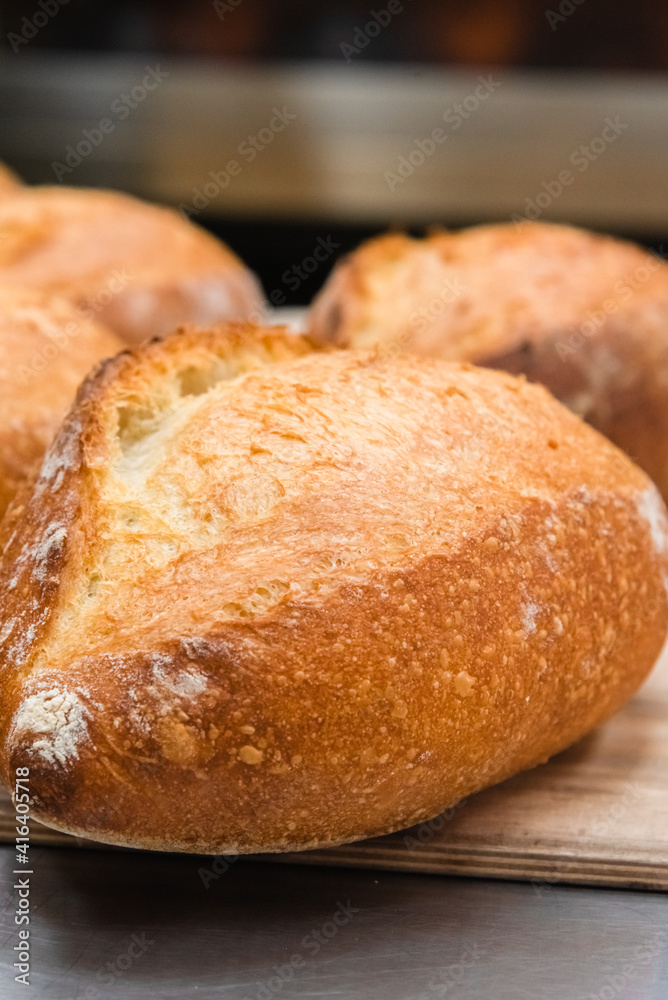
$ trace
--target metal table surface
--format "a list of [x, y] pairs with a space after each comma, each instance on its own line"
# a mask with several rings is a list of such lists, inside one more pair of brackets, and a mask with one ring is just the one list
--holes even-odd
[[13, 848], [0, 848], [0, 996], [5, 1000], [28, 996], [45, 1000], [270, 1000], [275, 997], [352, 1000], [542, 1000], [664, 1000], [668, 995], [668, 898], [659, 894], [619, 891], [237, 861], [215, 875], [210, 858], [96, 850], [31, 848], [31, 988], [13, 982], [16, 899]]

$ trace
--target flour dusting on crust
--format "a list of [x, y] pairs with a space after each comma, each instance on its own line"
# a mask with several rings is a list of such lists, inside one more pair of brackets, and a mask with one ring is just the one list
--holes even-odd
[[154, 663], [153, 670], [153, 676], [157, 684], [174, 694], [182, 698], [194, 697], [204, 692], [207, 687], [207, 677], [195, 670], [181, 670], [174, 674], [167, 673], [160, 663]]
[[540, 607], [536, 604], [532, 602], [528, 602], [523, 606], [522, 613], [522, 620], [525, 631], [527, 635], [532, 635], [536, 630], [536, 617], [541, 611]]
[[43, 538], [30, 550], [30, 555], [34, 562], [34, 567], [32, 573], [34, 579], [41, 580], [45, 578], [51, 555], [63, 546], [67, 536], [66, 528], [60, 523], [53, 523], [48, 526]]
[[57, 491], [61, 486], [66, 471], [77, 468], [79, 463], [79, 436], [82, 429], [81, 421], [73, 418], [61, 431], [55, 442], [46, 453], [36, 486], [36, 491], [41, 492], [48, 487], [50, 491]]
[[63, 692], [56, 688], [29, 696], [21, 706], [14, 719], [10, 739], [26, 733], [40, 734], [41, 738], [34, 740], [31, 745], [31, 749], [50, 764], [66, 764], [70, 759], [79, 757], [79, 748], [82, 742], [88, 739], [88, 730], [85, 715], [85, 710], [78, 696], [72, 692]]
[[661, 554], [668, 554], [668, 518], [662, 498], [657, 488], [652, 486], [638, 494], [637, 500], [638, 509], [649, 525], [652, 538], [657, 552]]
[[668, 518], [663, 500], [656, 486], [652, 486], [637, 495], [636, 500], [638, 511], [648, 524], [655, 549], [658, 555], [662, 557], [664, 562], [663, 573], [664, 584], [668, 593]]

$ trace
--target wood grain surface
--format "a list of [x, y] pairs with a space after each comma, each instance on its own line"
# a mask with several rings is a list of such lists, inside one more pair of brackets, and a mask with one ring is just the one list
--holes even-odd
[[[662, 890], [668, 890], [668, 649], [645, 685], [621, 713], [593, 734], [544, 765], [470, 798], [438, 819], [403, 832], [332, 849], [294, 854], [263, 856], [263, 860], [304, 864], [347, 866], [529, 880], [540, 895], [558, 882]], [[35, 822], [31, 823], [31, 844], [110, 848], [53, 831]], [[0, 842], [14, 840], [15, 821], [9, 796], [0, 791]]]

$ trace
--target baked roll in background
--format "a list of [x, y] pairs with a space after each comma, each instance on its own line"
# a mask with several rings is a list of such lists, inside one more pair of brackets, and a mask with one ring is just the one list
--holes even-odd
[[5, 235], [0, 247], [0, 283], [56, 293], [93, 312], [101, 322], [130, 344], [169, 333], [186, 320], [205, 325], [222, 320], [257, 318], [264, 313], [264, 299], [257, 279], [224, 244], [173, 210], [152, 205], [118, 192], [57, 187], [22, 188], [0, 204], [0, 231]]
[[124, 345], [117, 337], [93, 319], [82, 314], [67, 301], [30, 291], [14, 290], [0, 286], [0, 397], [2, 401], [0, 420], [0, 518], [21, 484], [39, 464], [73, 401], [80, 383], [97, 362], [120, 351]]
[[18, 176], [11, 170], [4, 163], [0, 162], [0, 196], [4, 196], [5, 194], [16, 190], [22, 186], [22, 183]]
[[459, 232], [436, 232], [422, 240], [394, 233], [369, 241], [338, 264], [313, 306], [309, 326], [318, 341], [348, 347], [378, 347], [505, 369], [546, 385], [559, 399], [626, 451], [657, 483], [664, 496], [668, 498], [668, 266], [660, 258], [635, 245], [566, 226], [537, 223], [480, 226]]
[[31, 496], [14, 503], [2, 527], [0, 757], [6, 784], [19, 766], [29, 766], [33, 817], [62, 830], [111, 843], [166, 850], [258, 852], [302, 849], [386, 833], [431, 817], [467, 795], [547, 759], [611, 716], [641, 683], [662, 647], [668, 622], [668, 518], [656, 488], [621, 452], [555, 401], [543, 388], [505, 374], [436, 360], [359, 351], [308, 352], [304, 342], [279, 330], [231, 326], [206, 332], [186, 331], [115, 357], [85, 382], [46, 459]]

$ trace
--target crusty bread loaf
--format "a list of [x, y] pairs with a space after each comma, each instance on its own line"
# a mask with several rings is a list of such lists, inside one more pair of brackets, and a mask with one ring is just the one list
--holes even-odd
[[0, 518], [20, 485], [42, 459], [75, 396], [79, 384], [97, 362], [120, 351], [123, 345], [117, 337], [92, 319], [83, 315], [67, 301], [28, 291], [0, 287], [0, 397], [2, 401], [2, 415], [0, 419]]
[[544, 389], [508, 375], [414, 356], [382, 357], [363, 351], [306, 352], [304, 343], [280, 331], [229, 327], [206, 333], [187, 331], [114, 358], [85, 383], [47, 458], [31, 496], [13, 505], [5, 520], [2, 564], [0, 754], [7, 783], [18, 766], [29, 767], [34, 816], [51, 826], [107, 842], [159, 849], [205, 852], [278, 851], [338, 843], [407, 826], [562, 749], [615, 712], [641, 682], [661, 649], [668, 621], [668, 518], [656, 488], [621, 452], [557, 403]]
[[345, 346], [408, 350], [427, 356], [466, 361], [519, 373], [546, 385], [558, 398], [620, 446], [648, 472], [668, 499], [668, 265], [635, 245], [560, 225], [528, 224], [479, 226], [459, 233], [437, 232], [422, 241], [394, 233], [368, 242], [339, 264], [313, 306], [310, 323], [313, 336], [320, 341]]
[[131, 345], [154, 336], [164, 336], [184, 322], [208, 324], [231, 319], [261, 318], [265, 304], [257, 279], [225, 245], [172, 210], [154, 206], [117, 192], [56, 187], [23, 188], [0, 203], [0, 283], [40, 289], [66, 297], [81, 307], [91, 309], [100, 320]]
[[21, 182], [17, 175], [4, 164], [0, 162], [0, 197], [21, 187]]

